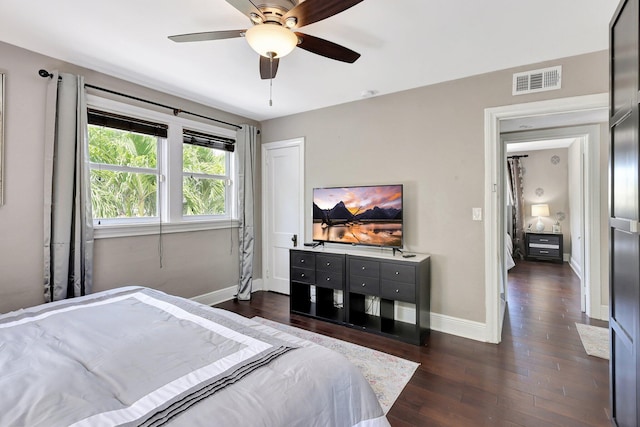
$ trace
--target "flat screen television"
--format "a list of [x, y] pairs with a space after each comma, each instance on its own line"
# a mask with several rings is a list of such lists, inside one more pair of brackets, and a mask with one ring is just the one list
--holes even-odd
[[400, 249], [403, 245], [403, 185], [385, 185], [317, 188], [313, 188], [313, 222], [312, 239], [316, 242], [341, 243], [396, 248]]

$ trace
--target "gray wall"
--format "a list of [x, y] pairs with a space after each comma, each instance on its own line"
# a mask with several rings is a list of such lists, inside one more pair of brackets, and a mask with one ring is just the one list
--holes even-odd
[[[608, 91], [608, 53], [604, 51], [555, 61], [481, 75], [268, 121], [262, 123], [262, 141], [269, 142], [304, 136], [306, 140], [306, 202], [311, 205], [311, 189], [318, 186], [393, 183], [405, 183], [406, 245], [411, 251], [432, 253], [432, 308], [434, 312], [479, 322], [485, 322], [484, 291], [484, 239], [482, 222], [471, 222], [471, 208], [484, 206], [484, 108]], [[216, 110], [5, 44], [0, 43], [0, 71], [7, 73], [6, 115], [5, 206], [0, 208], [0, 312], [42, 303], [42, 224], [44, 109], [46, 81], [37, 75], [37, 69], [44, 68], [84, 74], [87, 82], [236, 123], [255, 123], [247, 119]], [[204, 294], [233, 285], [238, 278], [236, 243], [236, 230], [165, 234], [163, 268], [159, 267], [157, 235], [97, 240], [95, 273], [97, 290], [129, 284], [142, 284], [187, 297]], [[563, 65], [563, 89], [515, 97], [511, 96], [511, 73], [552, 65]], [[258, 249], [254, 276], [260, 276], [260, 253]], [[311, 230], [311, 220], [307, 213], [306, 228]], [[607, 158], [602, 166], [605, 178]]]
[[[38, 76], [38, 70], [42, 68], [82, 74], [88, 83], [213, 117], [232, 123], [247, 123], [257, 125], [254, 121], [155, 91], [0, 42], [0, 72], [6, 73], [5, 186], [5, 205], [0, 208], [0, 312], [43, 303], [43, 153], [46, 80]], [[224, 229], [211, 231], [168, 234], [163, 236], [164, 250], [163, 267], [160, 268], [158, 253], [158, 236], [149, 236], [103, 239], [97, 240], [95, 246], [95, 289], [100, 290], [131, 284], [145, 285], [186, 297], [201, 295], [237, 284], [238, 264], [237, 244], [237, 229]], [[260, 271], [259, 258], [256, 271]]]
[[[472, 221], [472, 207], [484, 207], [484, 108], [543, 100], [608, 92], [608, 52], [594, 53], [466, 78], [263, 122], [263, 143], [302, 137], [306, 137], [305, 200], [311, 206], [311, 188], [324, 186], [390, 183], [403, 183], [405, 187], [405, 243], [409, 250], [432, 254], [432, 309], [435, 313], [485, 323], [484, 244], [483, 223]], [[512, 97], [512, 73], [556, 65], [563, 65], [563, 87], [559, 90]], [[311, 231], [310, 210], [306, 214], [306, 230]]]

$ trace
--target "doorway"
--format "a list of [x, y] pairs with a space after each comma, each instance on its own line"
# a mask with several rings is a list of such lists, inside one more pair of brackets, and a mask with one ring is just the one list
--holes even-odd
[[[590, 287], [593, 282], [588, 267], [590, 261], [585, 255], [585, 236], [589, 233], [585, 228], [590, 221], [585, 205], [585, 200], [594, 197], [590, 194], [585, 195], [584, 188], [591, 172], [586, 166], [586, 155], [589, 143], [599, 146], [599, 128], [596, 124], [589, 126], [576, 126], [549, 129], [511, 132], [501, 134], [501, 142], [506, 145], [507, 158], [515, 154], [522, 164], [525, 203], [523, 215], [527, 220], [519, 226], [526, 232], [530, 229], [535, 230], [530, 206], [541, 202], [550, 209], [549, 217], [544, 219], [546, 223], [542, 232], [551, 232], [555, 225], [557, 233], [562, 234], [564, 253], [560, 254], [564, 262], [568, 263], [580, 280], [581, 311], [585, 313], [590, 305]], [[590, 317], [600, 318], [600, 312]], [[524, 244], [521, 249], [524, 253]]]
[[[504, 201], [505, 152], [504, 147], [500, 142], [500, 135], [509, 124], [517, 124], [519, 120], [534, 123], [540, 128], [544, 128], [605, 122], [608, 110], [608, 94], [599, 94], [491, 108], [485, 110], [485, 251], [485, 271], [486, 341], [494, 343], [500, 343], [505, 304], [505, 300], [501, 296], [501, 289], [504, 289], [505, 268], [504, 223], [505, 214]], [[591, 131], [585, 154], [588, 178], [585, 184], [585, 193], [593, 196], [585, 202], [586, 232], [584, 237], [586, 269], [593, 283], [590, 289], [590, 304], [587, 308], [587, 315], [601, 319], [600, 292], [601, 288], [600, 271], [601, 250], [600, 245], [600, 158], [599, 133]], [[593, 119], [593, 115], [605, 118], [601, 119]]]

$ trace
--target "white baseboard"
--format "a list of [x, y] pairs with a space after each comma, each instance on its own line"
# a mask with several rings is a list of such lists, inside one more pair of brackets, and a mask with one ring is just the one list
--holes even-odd
[[[485, 323], [477, 322], [444, 315], [432, 312], [430, 315], [430, 328], [436, 331], [458, 336], [479, 341], [486, 342], [486, 327]], [[411, 304], [400, 303], [396, 303], [394, 314], [397, 320], [404, 322], [411, 323], [415, 323], [415, 306]]]
[[600, 319], [608, 322], [610, 313], [609, 312], [609, 306], [607, 305], [601, 305], [600, 315]]
[[437, 313], [431, 313], [431, 329], [437, 331], [454, 335], [478, 341], [485, 342], [487, 341], [486, 337], [487, 335], [485, 323], [467, 320], [453, 317]]
[[[191, 300], [198, 302], [205, 305], [212, 306], [235, 298], [237, 291], [237, 287], [238, 286], [234, 285], [229, 287], [191, 298]], [[262, 279], [254, 279], [252, 285], [252, 292], [263, 290], [263, 283]]]
[[191, 298], [191, 300], [198, 302], [205, 305], [212, 306], [232, 299], [235, 297], [237, 290], [237, 286], [233, 286], [229, 287], [215, 291], [202, 295]]
[[[486, 325], [483, 323], [457, 318], [436, 313], [431, 313], [430, 318], [430, 328], [433, 330], [483, 342], [486, 342]], [[236, 285], [195, 297], [190, 299], [200, 303], [211, 306], [233, 299], [237, 291]], [[397, 320], [409, 323], [415, 323], [415, 305], [399, 303], [395, 307], [395, 315]], [[263, 281], [260, 279], [254, 279], [252, 289], [253, 292], [263, 290]], [[608, 306], [606, 312], [608, 317]]]
[[582, 273], [580, 265], [575, 259], [571, 257], [569, 261], [569, 265], [579, 278], [582, 278]]
[[264, 283], [262, 279], [254, 279], [252, 285], [252, 292], [261, 291], [265, 290], [263, 282]]

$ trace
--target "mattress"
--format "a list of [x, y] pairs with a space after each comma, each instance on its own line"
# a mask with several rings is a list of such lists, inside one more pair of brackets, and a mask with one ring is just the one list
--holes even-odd
[[213, 308], [147, 288], [126, 287], [69, 300], [61, 301], [0, 315], [0, 426], [11, 426], [346, 426], [373, 427], [389, 425], [371, 388], [358, 369], [340, 355], [328, 349], [283, 333], [233, 313]]

